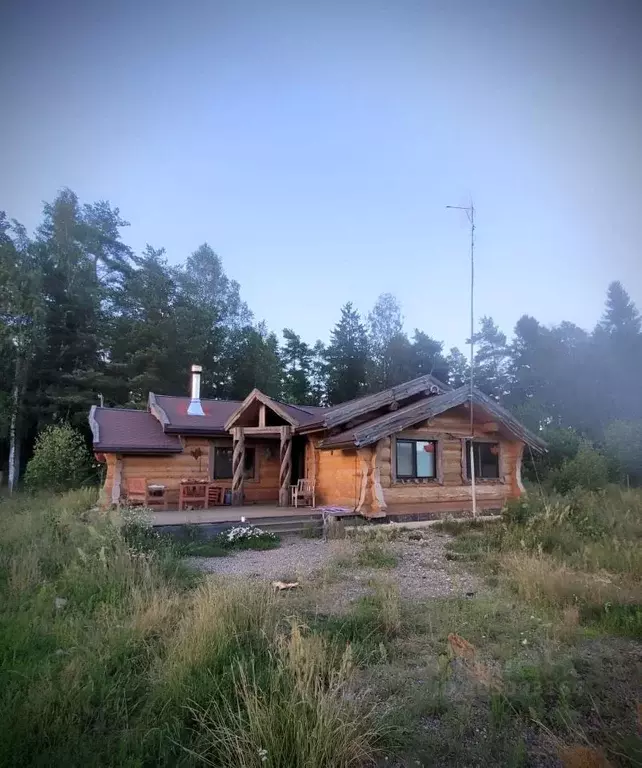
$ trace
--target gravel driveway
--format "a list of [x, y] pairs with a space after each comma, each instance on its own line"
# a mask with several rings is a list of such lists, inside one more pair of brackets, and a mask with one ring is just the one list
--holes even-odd
[[415, 599], [470, 595], [481, 589], [479, 580], [456, 563], [445, 558], [445, 546], [451, 536], [430, 532], [423, 532], [423, 538], [417, 542], [406, 538], [384, 543], [385, 549], [391, 549], [398, 557], [398, 564], [392, 568], [365, 568], [350, 564], [350, 560], [363, 544], [350, 540], [333, 540], [326, 542], [316, 539], [286, 538], [279, 549], [259, 551], [247, 550], [228, 557], [212, 558], [189, 558], [190, 565], [204, 571], [217, 574], [272, 580], [306, 580], [319, 575], [331, 568], [341, 576], [342, 589], [348, 589], [352, 597], [367, 589], [368, 582], [373, 579], [389, 578], [397, 582], [401, 597]]

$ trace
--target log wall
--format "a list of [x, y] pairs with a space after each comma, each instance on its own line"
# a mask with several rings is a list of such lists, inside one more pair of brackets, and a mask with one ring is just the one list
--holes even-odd
[[309, 442], [306, 454], [306, 473], [308, 477], [314, 477], [316, 484], [316, 505], [326, 505], [347, 507], [353, 509], [358, 505], [361, 483], [361, 463], [355, 450], [330, 450], [320, 451], [313, 448]]
[[[178, 506], [179, 484], [182, 479], [197, 479], [210, 480], [210, 449], [213, 444], [208, 438], [184, 437], [184, 453], [167, 455], [122, 455], [122, 489], [124, 494], [127, 478], [142, 477], [149, 483], [164, 484], [168, 490], [168, 502], [170, 506]], [[275, 440], [270, 441], [246, 440], [246, 447], [254, 447], [257, 470], [254, 479], [244, 479], [245, 503], [277, 503], [279, 494], [279, 443]], [[108, 503], [111, 498], [117, 457], [116, 454], [106, 454], [107, 469], [103, 495]], [[231, 489], [232, 479], [215, 481], [222, 487]], [[197, 447], [203, 452], [198, 461], [189, 453]], [[215, 444], [232, 446], [232, 440], [217, 439]]]
[[[464, 475], [465, 462], [462, 455], [465, 444], [463, 440], [470, 435], [469, 415], [463, 407], [433, 418], [379, 442], [379, 459], [380, 479], [386, 504], [400, 504], [430, 502], [464, 502], [471, 500], [471, 485]], [[478, 499], [503, 503], [506, 499], [520, 494], [517, 477], [517, 463], [522, 451], [522, 442], [505, 439], [493, 429], [496, 425], [475, 425], [474, 438], [497, 441], [500, 445], [500, 478], [496, 480], [477, 479], [476, 494]], [[416, 480], [397, 481], [395, 477], [395, 441], [397, 437], [435, 439], [439, 442], [437, 455], [439, 480], [420, 481]]]

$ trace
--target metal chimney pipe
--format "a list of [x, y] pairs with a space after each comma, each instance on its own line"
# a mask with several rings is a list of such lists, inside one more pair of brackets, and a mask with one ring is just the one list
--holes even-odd
[[202, 369], [202, 366], [194, 364], [191, 367], [192, 378], [191, 379], [191, 399], [187, 411], [188, 415], [197, 416], [205, 416], [200, 399], [200, 381]]

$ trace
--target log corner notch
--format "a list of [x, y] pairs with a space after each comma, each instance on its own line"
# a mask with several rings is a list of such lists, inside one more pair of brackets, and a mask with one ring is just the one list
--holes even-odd
[[233, 473], [232, 484], [232, 504], [238, 506], [243, 505], [243, 500], [244, 496], [243, 489], [245, 458], [245, 437], [243, 427], [237, 427], [233, 429], [233, 446], [232, 469]]
[[280, 462], [279, 485], [279, 506], [286, 507], [289, 505], [289, 500], [291, 477], [292, 459], [291, 461], [292, 449], [291, 427], [283, 425], [280, 429]]
[[361, 461], [362, 478], [360, 498], [356, 511], [360, 513], [367, 518], [381, 518], [386, 517], [386, 511], [387, 507], [384, 496], [380, 476], [380, 448], [384, 441], [378, 441], [376, 445], [358, 450], [358, 454]]

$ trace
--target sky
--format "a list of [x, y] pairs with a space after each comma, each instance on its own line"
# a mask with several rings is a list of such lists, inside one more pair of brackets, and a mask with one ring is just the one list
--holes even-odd
[[450, 346], [464, 344], [469, 328], [469, 225], [464, 213], [446, 205], [476, 205], [475, 316], [491, 315], [507, 334], [525, 312], [550, 325], [566, 319], [590, 329], [600, 317], [608, 282], [619, 279], [642, 310], [642, 5], [634, 0], [501, 0], [324, 2], [149, 0], [98, 2], [6, 0], [0, 11], [0, 73], [2, 77], [0, 132], [0, 208], [32, 230], [40, 220], [42, 204], [66, 186], [84, 202], [108, 199], [131, 224], [122, 238], [138, 252], [148, 243], [165, 249], [169, 262], [180, 263], [205, 240], [216, 250], [255, 315], [277, 331], [290, 326], [306, 340], [327, 339], [345, 301], [367, 314], [381, 292], [392, 292], [402, 304], [407, 332], [417, 327]]

